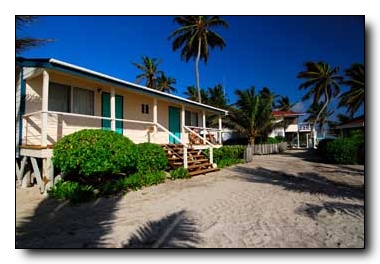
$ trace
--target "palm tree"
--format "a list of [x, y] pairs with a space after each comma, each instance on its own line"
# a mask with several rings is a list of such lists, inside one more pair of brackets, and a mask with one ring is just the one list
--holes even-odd
[[[207, 89], [207, 103], [212, 106], [223, 109], [228, 109], [228, 100], [225, 95], [224, 90], [221, 84], [218, 84], [213, 87]], [[207, 116], [206, 122], [207, 126], [213, 127], [217, 127], [218, 125], [219, 120], [219, 116], [215, 114], [211, 114]]]
[[342, 83], [349, 86], [350, 90], [340, 95], [340, 101], [338, 107], [347, 107], [347, 112], [350, 116], [352, 118], [357, 111], [364, 103], [365, 94], [364, 93], [365, 88], [364, 85], [365, 81], [364, 66], [363, 64], [355, 63], [350, 68], [345, 70], [345, 74], [347, 78]]
[[338, 74], [339, 69], [338, 67], [332, 68], [325, 62], [321, 61], [317, 63], [313, 62], [306, 62], [305, 64], [306, 70], [298, 73], [297, 77], [301, 79], [306, 79], [306, 81], [299, 86], [299, 90], [305, 89], [309, 89], [305, 95], [302, 98], [303, 101], [310, 99], [313, 95], [313, 100], [312, 104], [318, 105], [323, 95], [324, 99], [323, 104], [319, 111], [314, 120], [313, 129], [314, 143], [314, 147], [316, 147], [316, 138], [315, 123], [320, 122], [320, 117], [322, 113], [327, 107], [330, 101], [330, 99], [338, 95], [340, 90], [339, 85], [343, 78]]
[[324, 104], [323, 102], [319, 102], [321, 103], [314, 104], [313, 103], [307, 111], [305, 112], [309, 114], [309, 115], [305, 120], [305, 122], [316, 123], [315, 121], [317, 118], [319, 113], [319, 119], [318, 126], [319, 130], [322, 130], [324, 124], [328, 122], [328, 118], [332, 116], [333, 112], [334, 111], [328, 111], [326, 107], [321, 113], [321, 110]]
[[224, 40], [220, 35], [210, 29], [219, 26], [227, 28], [228, 26], [227, 22], [219, 18], [219, 16], [179, 16], [174, 18], [174, 21], [179, 24], [180, 27], [174, 31], [169, 35], [168, 39], [175, 38], [171, 46], [174, 51], [181, 48], [181, 58], [187, 62], [193, 57], [195, 61], [196, 83], [198, 91], [198, 102], [202, 102], [201, 96], [199, 74], [199, 67], [198, 67], [200, 59], [203, 59], [206, 64], [209, 57], [209, 47], [213, 48], [218, 47], [222, 50], [226, 45]]
[[282, 96], [278, 99], [277, 100], [277, 104], [275, 106], [276, 109], [280, 111], [289, 111], [295, 104], [296, 103], [291, 104], [288, 96]]
[[136, 78], [135, 82], [140, 83], [142, 82], [142, 80], [146, 79], [146, 81], [145, 86], [151, 88], [156, 89], [157, 85], [156, 80], [156, 75], [162, 73], [162, 71], [158, 70], [158, 66], [161, 62], [162, 61], [155, 58], [150, 58], [147, 56], [142, 56], [142, 59], [143, 63], [141, 64], [133, 62], [132, 64], [142, 71], [142, 73], [136, 76]]
[[228, 101], [225, 95], [223, 88], [221, 84], [218, 84], [211, 88], [208, 88], [207, 91], [209, 104], [215, 107], [226, 109], [227, 107], [227, 101]]
[[16, 53], [19, 54], [23, 51], [27, 49], [40, 46], [47, 42], [51, 42], [53, 40], [49, 39], [42, 39], [27, 37], [26, 36], [20, 37], [18, 33], [27, 25], [31, 24], [39, 19], [38, 18], [37, 16], [31, 16], [19, 15], [17, 16], [16, 17], [16, 30], [19, 32], [16, 32], [16, 41], [15, 45], [16, 49]]
[[[197, 101], [198, 97], [198, 95], [197, 88], [194, 86], [188, 86], [186, 91], [183, 93], [186, 95], [188, 99], [193, 101]], [[199, 91], [201, 92], [201, 96], [202, 100], [201, 101], [207, 104], [208, 102], [208, 95], [206, 90], [202, 89]]]
[[259, 136], [263, 136], [268, 131], [272, 128], [272, 121], [271, 106], [272, 102], [266, 98], [261, 95], [263, 93], [255, 94], [255, 87], [252, 87], [245, 90], [236, 90], [235, 93], [238, 98], [237, 102], [235, 103], [235, 107], [231, 107], [229, 117], [231, 122], [236, 130], [248, 136], [249, 145], [253, 145], [255, 142], [255, 138]]
[[157, 82], [157, 89], [161, 91], [169, 93], [178, 91], [177, 90], [174, 86], [171, 86], [176, 83], [176, 79], [171, 77], [167, 77], [162, 71], [161, 74], [156, 80]]
[[272, 103], [272, 107], [274, 107], [274, 99], [278, 97], [280, 95], [277, 95], [271, 91], [268, 87], [263, 87], [261, 91], [260, 90], [260, 94], [262, 98], [262, 99], [267, 100], [268, 100]]

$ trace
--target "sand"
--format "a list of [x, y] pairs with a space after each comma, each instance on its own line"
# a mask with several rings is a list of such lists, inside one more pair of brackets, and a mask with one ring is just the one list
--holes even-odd
[[364, 248], [364, 165], [334, 165], [317, 162], [313, 152], [301, 150], [292, 150], [279, 155], [254, 156], [253, 162], [233, 166], [216, 172], [194, 177], [190, 179], [172, 181], [168, 179], [165, 183], [150, 187], [118, 197], [104, 198], [75, 207], [67, 203], [46, 198], [39, 194], [37, 187], [22, 189], [16, 186], [16, 248], [116, 248], [151, 247], [156, 248], [171, 247], [228, 248]]

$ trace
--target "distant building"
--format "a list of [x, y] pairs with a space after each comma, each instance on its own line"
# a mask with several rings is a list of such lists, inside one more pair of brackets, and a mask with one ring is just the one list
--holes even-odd
[[275, 120], [275, 127], [269, 135], [269, 137], [274, 137], [279, 136], [285, 138], [286, 142], [288, 142], [288, 146], [296, 148], [303, 147], [312, 147], [312, 132], [311, 134], [312, 126], [310, 123], [298, 123], [298, 117], [306, 115], [305, 113], [301, 113], [290, 110], [285, 111], [273, 110], [272, 114]]
[[337, 129], [341, 130], [343, 136], [347, 135], [350, 131], [355, 130], [364, 130], [364, 123], [365, 119], [364, 115], [361, 115], [348, 121], [336, 126], [335, 129]]

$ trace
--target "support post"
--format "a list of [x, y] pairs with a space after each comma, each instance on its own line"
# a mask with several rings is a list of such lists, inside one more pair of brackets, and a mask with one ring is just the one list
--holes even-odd
[[47, 158], [45, 162], [44, 163], [45, 168], [43, 169], [44, 173], [43, 177], [47, 179], [48, 180], [46, 185], [45, 192], [50, 189], [50, 188], [54, 186], [54, 167], [51, 158]]
[[183, 146], [183, 165], [186, 170], [188, 166], [188, 162], [187, 147], [185, 146]]
[[[27, 156], [23, 156], [22, 160], [21, 161], [20, 168], [18, 172], [18, 174], [16, 170], [17, 179], [20, 184], [24, 174], [25, 168], [27, 164]], [[16, 166], [17, 168], [17, 164], [16, 162]]]
[[299, 142], [299, 132], [297, 132], [297, 148], [299, 148], [300, 147]]
[[44, 183], [42, 180], [40, 171], [37, 163], [36, 158], [32, 157], [30, 157], [30, 158], [33, 168], [34, 175], [36, 179], [38, 185], [41, 193], [43, 193], [45, 188]]
[[218, 119], [219, 126], [218, 129], [219, 127], [218, 136], [218, 142], [221, 146], [222, 142], [222, 118], [220, 115]]
[[214, 163], [213, 160], [213, 149], [211, 146], [209, 149], [210, 161], [210, 163], [213, 164]]
[[185, 123], [185, 107], [186, 106], [182, 105], [181, 114], [181, 120], [180, 118], [181, 125], [181, 140], [184, 141], [185, 137], [185, 127], [184, 129]]
[[27, 162], [25, 165], [25, 173], [23, 173], [21, 181], [21, 188], [26, 188], [31, 186], [31, 168], [29, 164]]
[[203, 135], [203, 144], [205, 144], [206, 138], [206, 117], [204, 109], [202, 112], [202, 119]]
[[42, 93], [42, 104], [41, 123], [41, 146], [43, 147], [47, 147], [47, 130], [48, 112], [47, 114], [48, 109], [48, 105], [49, 87], [49, 74], [44, 69], [43, 74]]
[[306, 147], [309, 148], [309, 136], [307, 132], [306, 135]]
[[154, 133], [158, 132], [157, 131], [157, 127], [156, 125], [158, 121], [158, 117], [157, 104], [157, 99], [154, 98], [153, 101], [153, 117], [154, 129]]
[[115, 119], [116, 117], [116, 113], [115, 92], [115, 88], [113, 87], [111, 87], [110, 103], [111, 111], [111, 129], [112, 131], [116, 131], [116, 123]]

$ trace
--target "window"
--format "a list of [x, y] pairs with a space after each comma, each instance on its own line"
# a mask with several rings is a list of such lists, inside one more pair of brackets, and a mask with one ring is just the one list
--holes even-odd
[[49, 86], [48, 111], [66, 112], [70, 112], [79, 114], [90, 115], [94, 115], [94, 92], [86, 89], [59, 84], [51, 82], [50, 81]]
[[141, 104], [141, 113], [145, 114], [149, 114], [149, 105], [147, 104]]
[[94, 115], [94, 92], [90, 90], [74, 87], [73, 90], [73, 113], [88, 115]]
[[65, 112], [70, 112], [70, 95], [71, 87], [69, 86], [64, 85], [55, 83], [50, 83], [49, 86], [48, 107], [49, 112], [50, 111]]
[[198, 126], [198, 114], [197, 112], [185, 111], [185, 125], [188, 126]]

